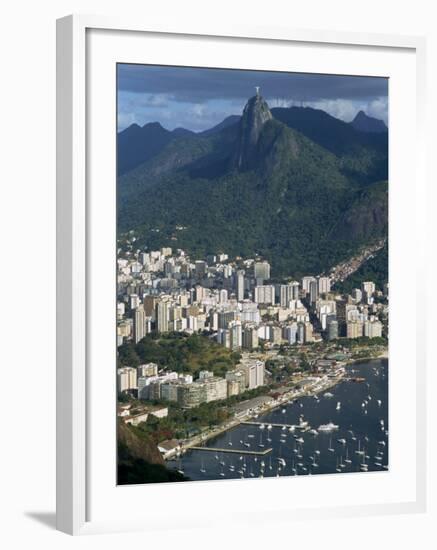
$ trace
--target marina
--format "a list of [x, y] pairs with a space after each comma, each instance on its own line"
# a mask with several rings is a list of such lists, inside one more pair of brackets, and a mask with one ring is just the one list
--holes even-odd
[[[169, 467], [183, 469], [186, 476], [193, 480], [234, 479], [242, 478], [305, 475], [357, 472], [384, 471], [388, 469], [388, 363], [385, 358], [353, 364], [347, 367], [348, 374], [343, 381], [330, 389], [329, 394], [307, 395], [279, 406], [253, 420], [244, 421], [206, 442], [202, 446], [189, 449], [180, 457], [168, 463]], [[356, 383], [358, 377], [361, 383]]]
[[245, 425], [257, 426], [261, 428], [267, 427], [272, 426], [270, 427], [285, 428], [289, 428], [287, 429], [294, 428], [299, 427], [293, 424], [272, 423], [255, 422], [249, 421], [245, 421], [240, 424]]
[[272, 448], [269, 448], [262, 451], [254, 451], [243, 449], [218, 448], [214, 447], [209, 447], [206, 446], [202, 447], [192, 447], [191, 450], [194, 451], [202, 451], [220, 453], [226, 453], [242, 455], [264, 456], [272, 452]]

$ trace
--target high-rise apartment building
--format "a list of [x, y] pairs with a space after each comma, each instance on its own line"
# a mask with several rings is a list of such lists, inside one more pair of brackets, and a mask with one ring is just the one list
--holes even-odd
[[372, 297], [375, 292], [376, 286], [375, 288], [375, 283], [370, 281], [365, 281], [367, 282], [363, 282], [361, 286], [362, 292], [366, 294], [367, 296], [368, 297]]
[[257, 360], [247, 360], [249, 361], [243, 362], [242, 369], [245, 374], [246, 384], [247, 389], [253, 389], [260, 386], [264, 386], [265, 371], [265, 367], [264, 362]]
[[356, 339], [354, 338], [359, 338], [363, 336], [363, 322], [359, 321], [348, 321], [346, 326], [347, 330], [347, 338]]
[[258, 334], [258, 330], [256, 325], [245, 325], [242, 336], [242, 347], [247, 350], [253, 350], [258, 348], [259, 344]]
[[117, 384], [118, 392], [123, 392], [128, 390], [137, 389], [137, 370], [132, 367], [122, 367], [117, 369]]
[[254, 276], [255, 280], [261, 284], [265, 281], [269, 280], [270, 278], [271, 271], [270, 264], [266, 261], [263, 261], [259, 262], [255, 262], [254, 265]]
[[230, 348], [233, 350], [239, 350], [242, 346], [242, 326], [240, 321], [233, 321], [229, 324], [230, 340]]
[[317, 280], [315, 277], [311, 276], [306, 276], [302, 278], [302, 289], [305, 294], [308, 294], [310, 291], [310, 283], [313, 282], [317, 282]]
[[238, 301], [242, 301], [244, 299], [245, 289], [245, 276], [244, 278], [245, 272], [242, 270], [238, 270], [236, 273], [236, 296]]
[[335, 319], [329, 319], [327, 322], [327, 336], [328, 340], [333, 340], [337, 339], [339, 335], [338, 326], [338, 321]]
[[378, 320], [368, 320], [364, 322], [364, 336], [371, 338], [380, 337], [382, 336], [382, 330], [383, 326], [381, 322]]
[[162, 300], [157, 303], [156, 308], [156, 326], [157, 332], [163, 333], [168, 332], [169, 310], [169, 306], [168, 301]]
[[155, 363], [151, 362], [149, 363], [143, 364], [138, 366], [137, 369], [137, 374], [138, 378], [143, 377], [157, 376], [158, 374], [158, 365]]
[[274, 285], [263, 285], [255, 287], [255, 302], [259, 304], [268, 304], [272, 305], [275, 304], [275, 289]]
[[319, 288], [317, 280], [315, 280], [310, 282], [309, 287], [310, 300], [311, 304], [315, 304], [318, 298], [319, 290]]
[[138, 306], [135, 310], [134, 315], [133, 322], [134, 336], [134, 340], [136, 344], [145, 337], [147, 333], [147, 328], [145, 312], [143, 306]]
[[325, 294], [330, 292], [331, 286], [331, 279], [328, 277], [320, 277], [318, 280], [318, 290], [319, 294]]

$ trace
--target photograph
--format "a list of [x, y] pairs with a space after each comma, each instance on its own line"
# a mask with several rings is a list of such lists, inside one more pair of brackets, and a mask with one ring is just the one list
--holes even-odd
[[388, 270], [389, 200], [389, 78], [369, 75], [322, 74], [238, 69], [117, 63], [116, 72], [117, 223], [116, 248], [116, 353], [115, 361], [118, 485], [313, 475], [383, 473], [389, 470], [389, 274]]

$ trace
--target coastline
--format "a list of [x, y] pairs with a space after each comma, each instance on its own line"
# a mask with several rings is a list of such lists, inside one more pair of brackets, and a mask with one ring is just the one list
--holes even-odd
[[328, 390], [334, 387], [343, 381], [347, 376], [345, 367], [358, 363], [374, 360], [388, 358], [388, 349], [386, 349], [378, 354], [378, 355], [343, 361], [337, 366], [343, 369], [342, 373], [334, 377], [326, 377], [322, 386], [318, 386], [317, 382], [320, 384], [320, 379], [313, 384], [313, 388], [306, 388], [299, 391], [291, 390], [283, 394], [280, 398], [269, 404], [265, 404], [260, 410], [246, 415], [240, 418], [235, 418], [221, 425], [214, 428], [210, 431], [181, 442], [180, 448], [178, 452], [164, 458], [167, 460], [171, 460], [178, 456], [187, 452], [193, 447], [201, 446], [210, 440], [238, 426], [242, 423], [246, 422], [272, 411], [291, 401], [304, 397], [312, 397]]
[[201, 434], [181, 443], [179, 452], [165, 458], [165, 460], [171, 460], [180, 454], [184, 454], [193, 447], [201, 446], [208, 441], [238, 426], [243, 423], [251, 420], [282, 406], [287, 403], [303, 397], [311, 397], [328, 390], [332, 388], [344, 380], [346, 372], [334, 378], [329, 378], [323, 386], [316, 389], [305, 389], [297, 393], [291, 389], [290, 392], [284, 393], [281, 397], [270, 404], [266, 404], [261, 408], [255, 412], [246, 415], [237, 419], [235, 418], [230, 421], [218, 426], [209, 432]]
[[389, 359], [389, 349], [384, 349], [386, 350], [382, 351], [375, 356], [367, 356], [354, 359], [347, 360], [343, 363], [346, 365], [351, 365], [357, 363], [374, 360], [383, 359]]

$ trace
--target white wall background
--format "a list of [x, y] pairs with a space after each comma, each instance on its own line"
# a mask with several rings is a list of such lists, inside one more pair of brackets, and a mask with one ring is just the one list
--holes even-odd
[[[435, 102], [437, 95], [437, 20], [432, 1], [401, 2], [394, 0], [327, 0], [298, 1], [223, 0], [215, 2], [188, 0], [168, 0], [164, 2], [97, 0], [16, 0], [1, 7], [0, 119], [1, 183], [0, 217], [1, 255], [1, 387], [0, 413], [2, 422], [0, 460], [0, 540], [4, 548], [91, 548], [98, 544], [110, 549], [128, 545], [167, 548], [242, 547], [263, 548], [275, 546], [331, 549], [352, 544], [355, 549], [404, 548], [432, 548], [437, 542], [435, 476], [431, 472], [429, 513], [422, 515], [289, 523], [253, 526], [249, 533], [244, 528], [228, 532], [225, 525], [221, 533], [175, 531], [72, 538], [54, 531], [55, 487], [55, 216], [55, 19], [72, 12], [107, 14], [134, 13], [156, 20], [171, 18], [183, 25], [194, 18], [226, 25], [247, 23], [321, 29], [428, 35], [428, 94], [429, 212], [434, 219], [436, 170], [432, 161], [435, 157], [437, 118]], [[435, 387], [435, 353], [431, 345], [437, 328], [433, 313], [437, 307], [436, 298], [429, 293], [428, 305], [429, 317], [428, 343], [429, 389]], [[430, 464], [435, 463], [435, 427], [432, 420], [437, 420], [435, 400], [430, 400]], [[426, 237], [435, 268], [436, 226], [434, 220]], [[435, 287], [430, 260], [429, 289]]]

